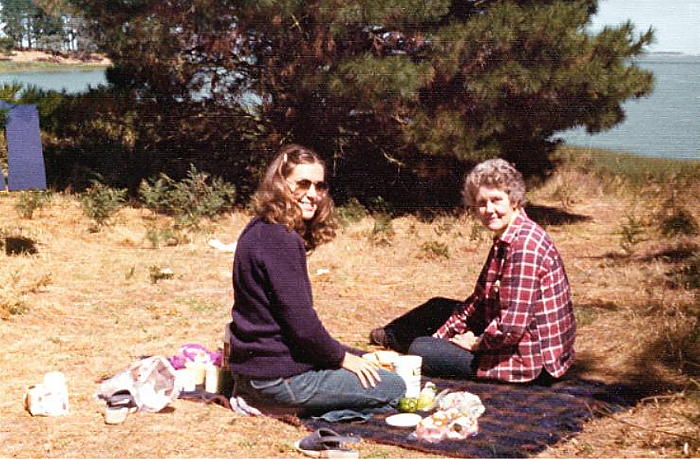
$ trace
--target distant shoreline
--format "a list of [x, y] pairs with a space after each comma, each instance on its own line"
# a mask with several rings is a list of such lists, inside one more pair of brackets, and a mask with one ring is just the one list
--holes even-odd
[[7, 53], [0, 53], [0, 73], [16, 73], [34, 71], [54, 71], [77, 70], [93, 70], [99, 68], [105, 68], [111, 65], [111, 61], [107, 57], [102, 54], [96, 53], [90, 53], [83, 55], [79, 55], [74, 53], [68, 54], [53, 54], [42, 51], [34, 50], [20, 50]]
[[0, 53], [0, 61], [6, 61], [18, 63], [38, 62], [59, 64], [76, 65], [84, 64], [101, 65], [110, 65], [111, 61], [105, 56], [99, 53], [86, 53], [87, 59], [78, 57], [78, 53], [72, 53], [52, 54], [44, 51], [36, 50], [15, 50], [8, 53]]
[[655, 52], [651, 52], [645, 53], [645, 55], [650, 56], [660, 56], [681, 57], [696, 57], [699, 55], [693, 54], [688, 54], [683, 52], [667, 51], [657, 51]]

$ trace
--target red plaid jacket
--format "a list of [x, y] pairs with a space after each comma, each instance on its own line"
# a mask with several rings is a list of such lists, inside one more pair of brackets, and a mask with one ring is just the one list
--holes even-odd
[[500, 237], [495, 239], [487, 260], [478, 279], [474, 292], [433, 336], [446, 339], [470, 331], [481, 336], [476, 352], [478, 364], [477, 377], [514, 382], [525, 382], [535, 379], [543, 368], [554, 377], [561, 377], [573, 363], [576, 326], [568, 281], [563, 263], [551, 239], [544, 230], [521, 211]]

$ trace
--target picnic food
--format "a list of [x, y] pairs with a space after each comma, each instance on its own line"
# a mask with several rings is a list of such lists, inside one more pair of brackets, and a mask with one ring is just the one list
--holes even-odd
[[393, 361], [400, 355], [394, 351], [374, 351], [376, 352], [366, 353], [362, 355], [363, 358], [372, 362], [389, 371], [394, 371]]
[[439, 406], [440, 410], [449, 410], [450, 408], [454, 408], [464, 414], [473, 418], [478, 418], [486, 410], [480, 399], [477, 395], [464, 391], [462, 392], [456, 392], [445, 395], [439, 402]]
[[439, 402], [439, 409], [429, 416], [425, 418], [416, 426], [415, 433], [416, 438], [429, 442], [438, 442], [444, 439], [457, 440], [463, 439], [478, 432], [478, 419], [485, 409], [478, 396], [467, 392], [456, 392], [445, 395]]
[[430, 382], [426, 382], [425, 386], [421, 391], [417, 399], [416, 406], [416, 410], [425, 410], [430, 408], [433, 404], [437, 392], [437, 388], [434, 383]]
[[410, 413], [415, 412], [417, 408], [417, 399], [410, 397], [404, 397], [400, 399], [397, 407], [399, 411]]
[[417, 438], [429, 442], [438, 442], [444, 439], [457, 440], [463, 439], [478, 432], [478, 423], [476, 418], [473, 418], [462, 413], [456, 408], [451, 408], [447, 410], [439, 410], [422, 420], [416, 427], [415, 433]]

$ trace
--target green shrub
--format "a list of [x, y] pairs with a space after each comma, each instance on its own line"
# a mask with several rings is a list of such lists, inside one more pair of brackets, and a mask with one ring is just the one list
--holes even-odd
[[552, 194], [552, 198], [559, 200], [561, 207], [565, 210], [570, 209], [574, 201], [574, 193], [576, 188], [572, 187], [570, 183], [560, 183], [555, 189]]
[[205, 217], [212, 217], [233, 206], [236, 193], [234, 186], [217, 177], [211, 179], [208, 173], [198, 171], [192, 164], [186, 177], [177, 182], [165, 174], [161, 174], [158, 178], [142, 181], [139, 187], [139, 195], [141, 200], [146, 207], [156, 212], [174, 216], [178, 227], [197, 227], [200, 220]]
[[699, 231], [698, 223], [691, 213], [686, 210], [685, 208], [674, 205], [669, 213], [661, 218], [660, 223], [660, 230], [663, 235], [668, 237], [679, 236], [690, 236], [697, 235]]
[[24, 299], [15, 297], [10, 297], [0, 293], [0, 319], [7, 320], [10, 316], [17, 315], [22, 315], [28, 311], [29, 309]]
[[153, 249], [158, 249], [163, 244], [170, 246], [177, 246], [181, 241], [179, 231], [175, 228], [165, 227], [167, 228], [160, 228], [153, 226], [147, 229], [145, 237], [151, 244]]
[[578, 306], [574, 310], [574, 314], [576, 322], [577, 327], [584, 327], [589, 325], [595, 322], [597, 318], [597, 312], [591, 308]]
[[425, 242], [420, 246], [422, 251], [427, 258], [441, 258], [448, 259], [450, 258], [449, 251], [449, 247], [445, 244], [441, 242], [432, 240]]
[[431, 227], [437, 236], [441, 236], [448, 235], [455, 229], [455, 222], [454, 218], [443, 218], [437, 222]]
[[371, 199], [369, 205], [370, 209], [373, 214], [382, 214], [391, 217], [397, 214], [392, 204], [384, 199], [383, 197], [379, 196]]
[[393, 228], [391, 215], [384, 213], [380, 213], [374, 216], [375, 222], [369, 238], [372, 243], [379, 246], [386, 246], [392, 244], [395, 233]]
[[173, 185], [174, 181], [165, 174], [161, 173], [159, 177], [149, 180], [145, 179], [141, 181], [138, 192], [141, 202], [148, 208], [156, 212], [167, 213], [173, 206], [172, 202]]
[[700, 173], [700, 161], [680, 161], [672, 159], [644, 157], [637, 155], [606, 150], [571, 146], [566, 145], [558, 148], [552, 158], [571, 164], [576, 165], [587, 174], [599, 177], [605, 182], [618, 182], [618, 184], [626, 184], [637, 190], [647, 188], [651, 183], [662, 184], [673, 184], [679, 189], [683, 189], [686, 185], [697, 183], [697, 178]]
[[41, 191], [21, 191], [15, 207], [20, 217], [28, 219], [32, 218], [35, 211], [43, 207], [51, 201], [51, 195], [49, 192]]
[[645, 227], [641, 221], [634, 216], [628, 215], [625, 223], [621, 224], [620, 229], [617, 234], [620, 236], [620, 245], [621, 247], [627, 255], [631, 255], [638, 244], [644, 241]]
[[15, 42], [13, 38], [7, 37], [0, 37], [0, 52], [2, 52], [6, 53], [10, 52], [14, 49], [15, 45]]
[[336, 217], [339, 223], [344, 227], [346, 227], [353, 223], [361, 221], [368, 213], [364, 206], [355, 198], [351, 198], [345, 205], [339, 206], [336, 210]]
[[480, 243], [484, 240], [488, 239], [488, 230], [479, 222], [475, 220], [477, 219], [472, 219], [470, 227], [469, 240], [474, 241]]
[[91, 186], [81, 195], [80, 200], [83, 211], [85, 215], [95, 221], [96, 226], [91, 227], [91, 230], [96, 231], [102, 226], [107, 224], [111, 216], [115, 214], [123, 205], [126, 199], [127, 189], [113, 189], [93, 179]]
[[149, 277], [152, 284], [156, 284], [159, 280], [163, 280], [172, 279], [174, 275], [173, 271], [169, 268], [162, 268], [156, 265], [149, 266]]
[[5, 270], [0, 277], [0, 319], [5, 320], [15, 315], [21, 315], [29, 311], [29, 307], [27, 303], [26, 297], [28, 293], [36, 293], [52, 283], [52, 277], [50, 273], [45, 273], [34, 277], [34, 273], [24, 273], [20, 271], [6, 272]]

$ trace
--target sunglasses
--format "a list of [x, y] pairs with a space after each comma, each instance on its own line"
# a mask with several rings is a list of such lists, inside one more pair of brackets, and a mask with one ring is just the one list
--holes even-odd
[[310, 180], [306, 179], [294, 181], [295, 187], [292, 192], [299, 193], [307, 193], [313, 184], [316, 192], [320, 195], [325, 195], [329, 190], [329, 184], [323, 181], [314, 182]]

